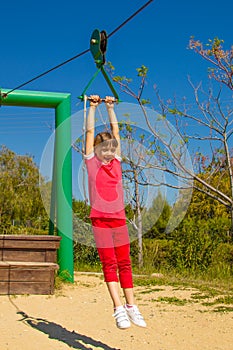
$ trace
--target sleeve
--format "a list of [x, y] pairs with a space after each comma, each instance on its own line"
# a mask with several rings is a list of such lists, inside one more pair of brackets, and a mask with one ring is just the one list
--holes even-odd
[[116, 153], [115, 157], [120, 163], [122, 160], [122, 158], [118, 155]]
[[91, 159], [94, 158], [94, 152], [93, 152], [88, 155], [84, 155], [84, 160], [86, 161]]

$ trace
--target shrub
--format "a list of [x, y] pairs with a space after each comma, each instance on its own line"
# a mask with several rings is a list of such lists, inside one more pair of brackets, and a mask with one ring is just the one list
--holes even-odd
[[8, 227], [5, 227], [4, 231], [3, 229], [3, 234], [12, 235], [46, 235], [48, 234], [48, 230], [44, 230], [32, 227], [18, 226], [8, 225]]
[[213, 252], [210, 267], [209, 265], [208, 274], [209, 274], [214, 278], [218, 277], [223, 278], [227, 278], [232, 277], [233, 273], [233, 245], [228, 243], [220, 243]]
[[209, 265], [211, 258], [211, 253], [213, 250], [213, 242], [210, 237], [205, 226], [200, 222], [193, 223], [193, 220], [188, 220], [186, 219], [180, 228], [176, 229], [174, 237], [175, 244], [173, 254], [173, 260], [176, 268], [180, 270], [189, 269], [193, 271], [199, 269], [203, 270]]
[[87, 246], [78, 242], [75, 242], [74, 245], [74, 262], [76, 266], [86, 266], [88, 265], [92, 267], [98, 267], [100, 266], [100, 262], [97, 250], [96, 248], [91, 246]]
[[[155, 270], [160, 270], [171, 266], [172, 262], [173, 241], [164, 239], [161, 240], [145, 238], [143, 240], [143, 264], [144, 268], [147, 272], [151, 272]], [[138, 245], [136, 240], [131, 245], [131, 253], [133, 265], [137, 265], [138, 251]]]

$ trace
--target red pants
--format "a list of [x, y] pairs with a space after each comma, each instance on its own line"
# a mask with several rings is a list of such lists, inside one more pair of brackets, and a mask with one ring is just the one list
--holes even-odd
[[[106, 282], [118, 282], [120, 279], [120, 284], [122, 288], [133, 288], [132, 271], [130, 256], [130, 246], [127, 226], [125, 220], [119, 219], [92, 218], [92, 226], [96, 245], [102, 265], [105, 281]], [[117, 278], [119, 273], [119, 279]]]

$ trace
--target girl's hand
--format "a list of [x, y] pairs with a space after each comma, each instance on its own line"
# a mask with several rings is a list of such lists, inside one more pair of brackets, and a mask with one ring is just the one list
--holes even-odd
[[114, 108], [114, 104], [115, 100], [114, 97], [108, 96], [106, 96], [105, 99], [105, 103], [107, 108]]
[[90, 99], [90, 106], [92, 106], [97, 107], [101, 102], [101, 100], [99, 96], [97, 95], [91, 95], [89, 101]]

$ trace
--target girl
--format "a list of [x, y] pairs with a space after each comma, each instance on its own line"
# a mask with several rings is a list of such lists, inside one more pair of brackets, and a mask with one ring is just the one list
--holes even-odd
[[[97, 249], [98, 251], [106, 283], [113, 303], [115, 320], [118, 328], [125, 329], [130, 327], [130, 321], [139, 326], [146, 327], [146, 324], [134, 301], [132, 270], [130, 258], [130, 245], [128, 232], [126, 222], [122, 181], [120, 140], [118, 122], [114, 110], [114, 98], [107, 96], [105, 102], [108, 113], [111, 129], [111, 133], [105, 131], [94, 136], [95, 122], [95, 112], [96, 108], [101, 102], [100, 96], [94, 95], [90, 96], [90, 106], [87, 121], [85, 160], [88, 173], [88, 183], [91, 208], [90, 216]], [[126, 302], [124, 306], [122, 305], [118, 288], [118, 275]]]

